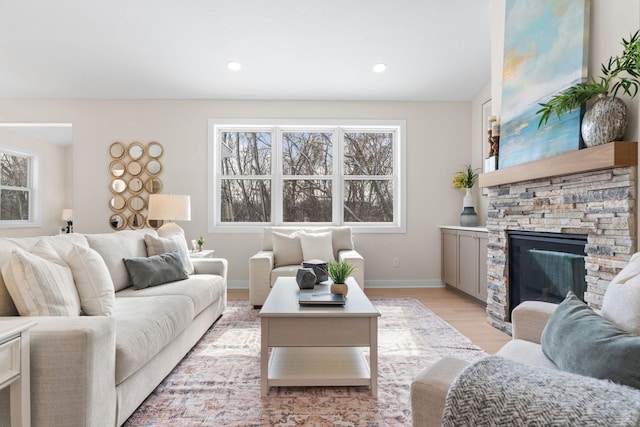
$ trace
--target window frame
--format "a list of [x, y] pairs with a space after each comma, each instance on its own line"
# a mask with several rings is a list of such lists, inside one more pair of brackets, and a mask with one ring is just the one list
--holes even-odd
[[11, 189], [17, 189], [21, 191], [27, 191], [29, 195], [29, 220], [4, 220], [0, 219], [0, 229], [11, 228], [40, 227], [39, 190], [39, 157], [36, 153], [17, 150], [4, 146], [0, 146], [0, 153], [20, 157], [27, 158], [29, 167], [28, 176], [28, 185], [26, 188], [5, 186], [0, 181], [0, 190]]
[[[363, 119], [343, 120], [317, 119], [241, 119], [209, 118], [208, 123], [208, 233], [250, 233], [261, 232], [264, 227], [276, 226], [307, 227], [318, 227], [344, 225], [351, 226], [354, 233], [406, 233], [406, 120]], [[247, 179], [258, 178], [271, 179], [271, 221], [258, 223], [252, 222], [221, 222], [221, 212], [220, 183], [222, 178], [220, 164], [222, 155], [221, 145], [217, 143], [221, 131], [243, 132], [274, 131], [272, 141], [271, 176], [242, 176]], [[333, 222], [283, 222], [283, 184], [285, 179], [292, 176], [283, 174], [282, 155], [282, 133], [287, 131], [320, 132], [334, 131], [332, 138], [332, 216]], [[393, 176], [380, 176], [344, 175], [344, 133], [359, 132], [391, 132], [395, 133], [393, 152]], [[394, 213], [394, 221], [381, 223], [371, 222], [344, 222], [344, 182], [350, 180], [378, 179], [392, 180]], [[316, 176], [294, 176], [299, 179], [312, 179]], [[321, 179], [326, 179], [327, 175], [323, 175]]]

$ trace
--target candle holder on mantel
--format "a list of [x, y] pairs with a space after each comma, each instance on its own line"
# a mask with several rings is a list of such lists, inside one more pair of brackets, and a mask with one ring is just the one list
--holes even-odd
[[488, 128], [487, 132], [488, 136], [488, 143], [490, 148], [487, 159], [485, 159], [484, 171], [489, 172], [497, 170], [498, 166], [499, 143], [500, 135], [500, 123], [495, 116], [489, 116], [488, 121]]

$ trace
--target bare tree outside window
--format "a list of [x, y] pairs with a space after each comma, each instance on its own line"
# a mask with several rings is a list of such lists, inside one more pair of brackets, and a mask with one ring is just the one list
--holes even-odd
[[30, 218], [30, 190], [29, 186], [31, 170], [31, 164], [30, 157], [4, 152], [0, 152], [0, 221], [28, 221]]
[[[330, 180], [333, 168], [332, 161], [332, 133], [326, 132], [284, 132], [282, 137], [283, 171], [285, 178], [283, 186], [283, 222], [332, 222], [332, 184]], [[313, 179], [311, 178], [324, 177], [330, 179]], [[297, 179], [288, 179], [295, 176]]]
[[[349, 222], [393, 222], [393, 179], [394, 172], [393, 168], [394, 160], [393, 133], [363, 133], [345, 133], [344, 156], [344, 172], [346, 176], [344, 183], [344, 221]], [[371, 179], [372, 177], [381, 178], [388, 177], [385, 179]]]
[[221, 168], [222, 172], [221, 193], [221, 219], [226, 222], [271, 222], [271, 132], [221, 132]]

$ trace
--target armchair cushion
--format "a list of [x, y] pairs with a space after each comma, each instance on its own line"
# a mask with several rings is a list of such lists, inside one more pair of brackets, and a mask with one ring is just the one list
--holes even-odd
[[640, 336], [631, 334], [619, 328], [595, 312], [570, 292], [568, 296], [557, 308], [549, 320], [542, 334], [542, 350], [560, 369], [581, 375], [610, 380], [620, 384], [640, 388]]
[[303, 253], [300, 238], [300, 234], [296, 232], [290, 235], [272, 231], [272, 238], [275, 267], [294, 265], [300, 265], [303, 260]]
[[303, 257], [305, 261], [317, 259], [326, 262], [335, 261], [332, 243], [332, 234], [331, 230], [326, 232], [310, 233], [300, 233], [300, 240], [302, 249]]

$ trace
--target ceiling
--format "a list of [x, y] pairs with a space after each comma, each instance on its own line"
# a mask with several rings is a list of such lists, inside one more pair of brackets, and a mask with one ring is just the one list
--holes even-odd
[[[472, 100], [490, 78], [490, 0], [108, 0], [16, 0], [2, 2], [0, 9], [0, 99], [222, 99], [464, 101]], [[232, 60], [240, 62], [243, 68], [235, 73], [225, 65]], [[384, 62], [388, 69], [383, 73], [373, 73], [372, 66]]]

